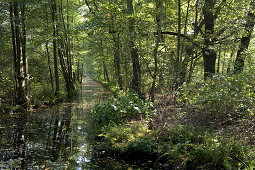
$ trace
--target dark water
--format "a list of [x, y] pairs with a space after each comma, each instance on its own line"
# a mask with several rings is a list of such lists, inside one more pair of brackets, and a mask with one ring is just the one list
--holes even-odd
[[89, 114], [94, 104], [103, 100], [110, 94], [104, 88], [92, 80], [88, 77], [86, 77], [82, 87], [81, 86], [79, 97], [72, 102], [66, 103], [29, 114], [25, 113], [20, 114], [2, 115], [0, 117], [0, 169], [78, 169], [133, 169], [131, 166], [127, 165], [120, 161], [114, 160], [110, 158], [97, 158], [92, 154], [93, 146], [91, 140], [88, 136], [89, 128]]

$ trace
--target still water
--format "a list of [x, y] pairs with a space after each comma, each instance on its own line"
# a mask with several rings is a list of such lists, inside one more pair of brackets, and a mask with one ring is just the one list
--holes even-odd
[[106, 91], [103, 87], [88, 77], [86, 77], [80, 89], [79, 97], [71, 102], [66, 102], [59, 105], [36, 112], [6, 115], [0, 115], [0, 169], [78, 169], [76, 170], [85, 169], [136, 169], [136, 168], [111, 158], [97, 158], [93, 152], [94, 148], [93, 143], [89, 137], [89, 115], [93, 105], [104, 100], [110, 93]]

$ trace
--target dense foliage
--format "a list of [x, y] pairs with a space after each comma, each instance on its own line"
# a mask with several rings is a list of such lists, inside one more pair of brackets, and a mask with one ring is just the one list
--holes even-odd
[[[20, 105], [26, 109], [44, 104], [52, 104], [66, 98], [76, 94], [74, 86], [80, 82], [83, 69], [81, 56], [77, 51], [80, 47], [79, 34], [77, 26], [79, 23], [80, 11], [75, 10], [82, 5], [74, 1], [34, 1], [1, 1], [0, 6], [1, 13], [0, 18], [1, 40], [0, 61], [1, 65], [0, 76], [0, 103], [3, 110], [10, 106]], [[53, 26], [55, 21], [52, 20], [52, 3], [55, 2], [59, 12], [56, 15], [57, 21], [57, 28], [58, 34], [53, 34], [54, 31]], [[58, 56], [55, 56], [56, 50], [53, 49], [58, 47]], [[54, 42], [57, 38], [56, 47], [54, 47]], [[60, 72], [56, 77], [55, 72]], [[57, 57], [55, 63], [54, 56]]]
[[[246, 147], [230, 136], [225, 137], [221, 136], [216, 136], [212, 133], [206, 132], [199, 128], [196, 129], [190, 126], [177, 125], [175, 128], [171, 129], [164, 128], [150, 129], [148, 121], [142, 121], [137, 117], [130, 120], [126, 116], [125, 119], [120, 119], [119, 115], [117, 110], [115, 110], [110, 99], [100, 106], [100, 110], [109, 110], [103, 114], [98, 114], [99, 108], [97, 105], [92, 113], [93, 123], [97, 123], [94, 127], [97, 131], [98, 136], [95, 138], [100, 139], [96, 145], [97, 149], [106, 151], [106, 154], [112, 153], [128, 160], [140, 160], [157, 162], [150, 166], [159, 167], [178, 168], [182, 167], [182, 169], [198, 168], [207, 169], [217, 169], [246, 168], [253, 168], [252, 156], [253, 157], [251, 148]], [[125, 100], [129, 100], [129, 98], [125, 96]], [[101, 121], [104, 117], [106, 121]], [[132, 102], [128, 104], [132, 106]]]
[[[84, 73], [109, 88], [115, 96], [95, 106], [91, 115], [95, 127], [95, 134], [101, 148], [122, 155], [127, 154], [130, 158], [135, 153], [143, 157], [147, 156], [172, 168], [195, 168], [208, 169], [253, 168], [254, 151], [251, 149], [254, 142], [255, 102], [254, 50], [255, 0], [190, 0], [186, 1], [182, 0], [86, 0], [82, 1], [70, 0], [33, 0], [29, 1], [21, 0], [2, 0], [0, 6], [0, 113], [21, 112], [37, 107], [43, 104], [53, 104], [61, 101], [65, 98], [72, 98], [76, 93], [77, 84], [82, 82]], [[195, 132], [202, 127], [204, 132]]]
[[124, 123], [122, 122], [134, 119], [142, 118], [146, 119], [150, 115], [154, 113], [155, 115], [155, 111], [153, 108], [153, 104], [149, 102], [146, 102], [142, 100], [137, 96], [134, 94], [130, 93], [126, 96], [123, 96], [118, 99], [111, 97], [107, 99], [107, 100], [100, 104], [98, 104], [94, 107], [93, 116], [93, 117], [96, 121], [96, 122], [102, 126], [107, 125], [112, 123], [115, 124]]
[[210, 121], [221, 121], [213, 123], [233, 124], [242, 119], [253, 119], [255, 106], [254, 105], [255, 94], [254, 87], [254, 82], [255, 78], [252, 69], [249, 73], [245, 72], [241, 74], [235, 75], [225, 75], [215, 76], [210, 80], [206, 82], [195, 82], [184, 87], [179, 93], [179, 97], [178, 102], [185, 104], [187, 108], [201, 110], [201, 115], [205, 115], [213, 117], [214, 120]]

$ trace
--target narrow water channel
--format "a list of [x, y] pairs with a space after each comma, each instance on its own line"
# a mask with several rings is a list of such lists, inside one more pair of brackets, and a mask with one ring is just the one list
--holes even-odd
[[103, 87], [88, 77], [86, 77], [80, 89], [79, 96], [73, 102], [66, 102], [56, 106], [32, 113], [28, 113], [4, 115], [0, 115], [0, 169], [78, 169], [129, 169], [130, 167], [118, 161], [109, 158], [100, 159], [92, 155], [93, 146], [88, 136], [89, 127], [88, 116], [94, 104], [102, 101], [110, 95]]

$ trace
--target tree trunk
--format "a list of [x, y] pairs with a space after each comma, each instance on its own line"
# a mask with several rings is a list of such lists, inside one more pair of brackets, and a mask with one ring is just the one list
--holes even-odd
[[52, 90], [54, 90], [54, 86], [53, 81], [52, 73], [50, 61], [50, 57], [48, 45], [48, 41], [46, 41], [46, 45], [45, 43], [46, 49], [48, 62], [48, 66], [50, 75], [50, 79], [51, 85]]
[[[23, 44], [21, 39], [22, 35], [20, 31], [20, 24], [21, 26], [19, 14], [18, 7], [19, 6], [17, 1], [12, 2], [14, 3], [10, 3], [10, 5], [13, 5], [14, 19], [14, 31], [15, 43], [12, 44], [15, 45], [13, 44], [17, 45], [12, 49], [16, 49], [16, 55], [14, 55], [14, 59], [16, 57], [16, 64], [17, 86], [17, 93], [16, 104], [22, 105], [23, 107], [27, 109], [28, 107], [28, 99], [26, 95], [25, 86], [24, 72], [22, 58], [23, 54], [21, 53], [23, 52], [22, 47]], [[12, 11], [11, 14], [12, 16]], [[12, 8], [11, 6], [10, 8]], [[24, 54], [25, 56], [25, 53]]]
[[[52, 91], [54, 91], [54, 86], [52, 72], [50, 61], [50, 55], [48, 45], [49, 45], [48, 38], [45, 43], [47, 56], [48, 61], [48, 65], [50, 76], [50, 80]], [[49, 28], [49, 23], [47, 5], [45, 6], [46, 14], [46, 26], [48, 30]]]
[[26, 34], [25, 17], [25, 0], [22, 1], [24, 2], [20, 5], [21, 11], [21, 20], [22, 24], [21, 22], [22, 28], [21, 40], [22, 48], [22, 54], [23, 68], [25, 88], [26, 94], [28, 91], [28, 66], [26, 52]]
[[214, 27], [215, 17], [213, 11], [215, 4], [214, 0], [205, 0], [205, 2], [203, 10], [205, 26], [204, 48], [203, 49], [204, 68], [204, 78], [205, 80], [208, 78], [212, 77], [215, 73], [216, 54], [214, 46], [213, 36], [214, 34]]
[[131, 16], [134, 14], [133, 5], [133, 0], [127, 0], [127, 9], [129, 17], [128, 23], [129, 35], [129, 45], [131, 54], [133, 69], [133, 76], [131, 88], [141, 97], [141, 70], [139, 60], [138, 50], [136, 45], [135, 42], [135, 29], [134, 24], [135, 26], [135, 19]]
[[156, 41], [156, 45], [153, 52], [154, 60], [154, 75], [152, 76], [153, 80], [150, 93], [150, 98], [153, 103], [155, 100], [155, 91], [157, 78], [158, 72], [158, 56], [157, 58], [159, 45], [161, 38], [161, 34], [162, 28], [161, 30], [162, 20], [162, 16], [163, 4], [163, 0], [157, 0], [156, 3], [156, 14], [157, 30]]
[[[192, 75], [194, 67], [194, 53], [197, 58], [198, 53], [196, 48], [195, 50], [192, 51], [190, 65], [189, 73], [187, 82], [189, 83], [191, 80]], [[195, 20], [194, 35], [193, 34], [194, 39], [195, 39], [198, 33], [198, 27], [197, 29], [198, 21], [198, 6], [199, 0], [197, 0], [195, 6], [195, 12], [196, 10], [195, 15]], [[193, 47], [194, 50], [194, 44], [192, 45]]]
[[65, 19], [64, 21], [63, 7], [62, 0], [61, 0], [61, 4], [60, 7], [59, 12], [61, 16], [62, 24], [63, 24], [64, 38], [62, 36], [59, 42], [58, 52], [61, 66], [65, 81], [65, 83], [69, 99], [71, 96], [72, 98], [73, 92], [75, 89], [73, 82], [72, 69], [72, 65], [70, 47], [70, 40], [69, 36], [67, 32], [68, 31], [67, 29], [69, 25], [69, 20], [67, 17], [67, 27], [66, 29]]
[[[185, 81], [186, 79], [187, 71], [188, 61], [187, 61], [189, 56], [191, 55], [192, 56], [194, 52], [193, 51], [190, 53], [186, 52], [186, 54], [183, 60], [182, 59], [184, 49], [185, 39], [183, 39], [182, 47], [180, 53], [181, 51], [180, 56], [180, 68], [179, 75], [178, 75], [180, 80], [179, 81], [178, 87], [182, 85]], [[187, 26], [189, 13], [190, 1], [191, 0], [188, 0], [188, 4], [186, 14], [184, 29], [184, 36], [186, 36], [187, 32]]]
[[178, 29], [177, 44], [177, 60], [178, 68], [182, 60], [180, 57], [180, 42], [181, 28], [181, 5], [180, 0], [178, 0]]
[[112, 36], [113, 36], [114, 46], [114, 58], [115, 72], [117, 79], [120, 89], [121, 91], [123, 88], [123, 84], [121, 74], [120, 59], [120, 51], [119, 42], [117, 38], [115, 33], [113, 33]]
[[218, 57], [217, 68], [217, 74], [219, 74], [220, 67], [221, 53], [221, 44], [220, 42], [219, 51]]
[[59, 88], [60, 90], [59, 83], [58, 66], [57, 51], [57, 40], [58, 36], [57, 31], [57, 23], [56, 4], [55, 0], [51, 0], [52, 17], [53, 29], [53, 48], [54, 64], [55, 81], [56, 87], [55, 95], [58, 99], [59, 97]]
[[228, 62], [227, 73], [230, 73], [230, 69], [232, 68], [230, 68], [232, 63], [234, 62], [232, 60], [235, 50], [234, 48], [232, 51]]
[[224, 74], [225, 64], [225, 60], [226, 52], [224, 52], [224, 58], [222, 64], [222, 72], [221, 70], [222, 74]]
[[107, 68], [105, 62], [103, 62], [104, 71], [105, 79], [107, 82], [111, 82], [110, 81]]
[[18, 86], [17, 75], [17, 55], [16, 46], [15, 31], [14, 25], [13, 14], [13, 2], [11, 2], [9, 3], [10, 7], [10, 22], [11, 26], [12, 38], [13, 51], [14, 61], [14, 80], [15, 84], [14, 88], [15, 94], [15, 101], [17, 98], [17, 90]]
[[243, 71], [245, 60], [246, 53], [248, 49], [251, 38], [251, 34], [252, 34], [255, 22], [255, 16], [253, 11], [255, 7], [255, 3], [254, 0], [251, 3], [251, 8], [248, 13], [246, 22], [245, 27], [245, 31], [243, 36], [241, 40], [241, 41], [237, 54], [234, 67], [234, 73], [237, 74]]

